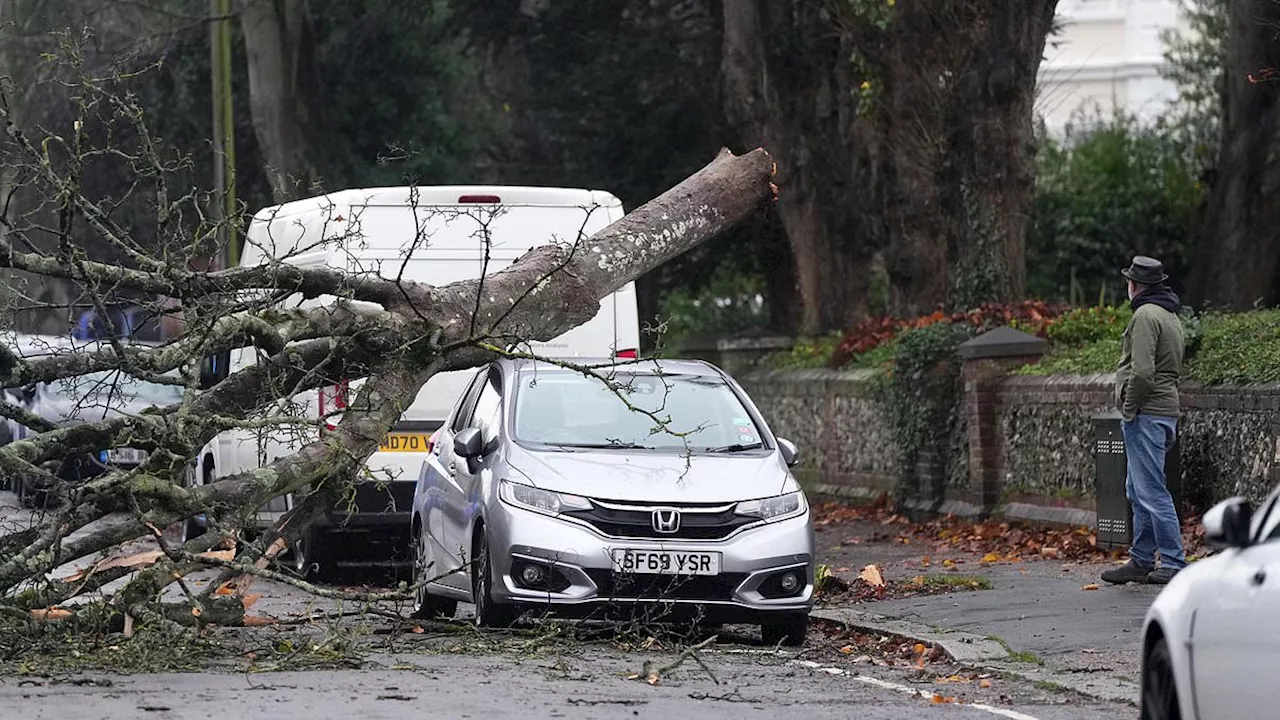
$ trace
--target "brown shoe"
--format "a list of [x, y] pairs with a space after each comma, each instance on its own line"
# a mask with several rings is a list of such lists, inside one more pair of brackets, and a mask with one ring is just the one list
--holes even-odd
[[1148, 583], [1148, 576], [1154, 571], [1154, 567], [1141, 566], [1131, 559], [1128, 563], [1123, 566], [1102, 572], [1101, 577], [1104, 581], [1114, 584], [1125, 584], [1130, 582], [1141, 583]]

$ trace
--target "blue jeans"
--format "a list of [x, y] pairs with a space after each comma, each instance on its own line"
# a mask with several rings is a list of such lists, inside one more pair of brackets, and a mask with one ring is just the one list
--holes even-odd
[[1165, 457], [1176, 436], [1177, 418], [1139, 414], [1132, 421], [1123, 421], [1122, 426], [1127, 458], [1126, 494], [1133, 506], [1132, 539], [1129, 556], [1135, 563], [1147, 567], [1154, 567], [1157, 553], [1162, 568], [1179, 569], [1186, 565], [1179, 520], [1165, 477]]

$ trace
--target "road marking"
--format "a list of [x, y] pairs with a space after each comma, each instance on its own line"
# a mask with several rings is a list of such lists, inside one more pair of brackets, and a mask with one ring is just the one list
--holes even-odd
[[[793, 663], [813, 670], [833, 675], [846, 677], [885, 689], [892, 690], [920, 697], [926, 700], [933, 700], [935, 693], [925, 690], [920, 690], [896, 683], [861, 674], [853, 673], [840, 668], [829, 666], [824, 666], [816, 662], [804, 660], [792, 660]], [[952, 703], [980, 710], [1012, 720], [1038, 720], [1035, 717], [1015, 711], [979, 703]]]

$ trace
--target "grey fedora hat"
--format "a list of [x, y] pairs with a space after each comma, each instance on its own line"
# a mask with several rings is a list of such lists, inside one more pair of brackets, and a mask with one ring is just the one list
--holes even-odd
[[1132, 259], [1131, 266], [1120, 271], [1122, 275], [1133, 282], [1144, 285], [1157, 285], [1167, 280], [1169, 276], [1165, 273], [1162, 263], [1158, 260], [1145, 256], [1136, 256]]

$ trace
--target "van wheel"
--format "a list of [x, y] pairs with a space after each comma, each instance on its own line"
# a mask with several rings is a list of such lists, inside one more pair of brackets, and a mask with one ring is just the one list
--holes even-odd
[[300, 576], [312, 581], [321, 581], [329, 579], [334, 571], [331, 560], [332, 548], [326, 540], [325, 534], [319, 528], [311, 527], [306, 530], [300, 543], [300, 552], [297, 544], [289, 549], [293, 560], [293, 566]]

